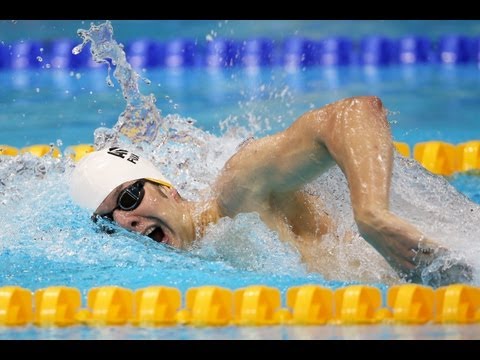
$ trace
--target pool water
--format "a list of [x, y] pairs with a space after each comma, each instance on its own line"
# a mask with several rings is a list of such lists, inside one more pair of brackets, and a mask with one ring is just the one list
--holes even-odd
[[[81, 290], [84, 300], [90, 288], [106, 285], [117, 285], [136, 290], [151, 285], [175, 286], [184, 293], [188, 288], [209, 284], [235, 289], [256, 283], [279, 288], [283, 296], [289, 287], [310, 283], [336, 288], [355, 283], [370, 283], [385, 291], [396, 275], [358, 235], [351, 244], [335, 245], [328, 241], [326, 247], [338, 261], [338, 269], [327, 275], [308, 272], [296, 251], [284, 244], [253, 214], [244, 214], [232, 219], [224, 219], [210, 229], [200, 245], [187, 252], [174, 250], [125, 230], [113, 236], [98, 232], [91, 223], [87, 212], [73, 204], [68, 194], [67, 178], [74, 165], [70, 159], [38, 158], [26, 154], [16, 157], [0, 157], [0, 207], [4, 215], [0, 220], [0, 285], [17, 285], [33, 290], [56, 285], [72, 286]], [[140, 74], [151, 80], [151, 85], [141, 84], [142, 93], [154, 93], [167, 125], [171, 130], [169, 137], [160, 137], [144, 148], [169, 179], [173, 178], [184, 197], [196, 199], [199, 191], [206, 188], [238, 145], [248, 136], [262, 136], [284, 128], [303, 112], [344, 97], [371, 94], [380, 96], [388, 110], [394, 139], [412, 145], [425, 140], [440, 140], [457, 143], [478, 138], [480, 126], [476, 119], [480, 109], [478, 98], [479, 72], [476, 66], [417, 65], [380, 68], [346, 67], [301, 69], [291, 72], [278, 67], [260, 69], [254, 72], [240, 68], [209, 72], [204, 69], [148, 69]], [[20, 147], [37, 143], [54, 143], [63, 150], [73, 144], [94, 142], [93, 131], [98, 128], [112, 128], [126, 104], [119, 89], [106, 86], [106, 68], [79, 71], [33, 70], [0, 72], [0, 80], [4, 85], [0, 90], [0, 143]], [[480, 210], [480, 178], [474, 174], [458, 174], [448, 178], [433, 176], [412, 160], [396, 155], [392, 191], [391, 208], [431, 236], [451, 245], [480, 269], [480, 249], [478, 245]], [[409, 338], [478, 338], [478, 326], [452, 327], [431, 325], [415, 331], [408, 327], [375, 326], [367, 331], [362, 327], [321, 327], [215, 328], [197, 329], [182, 327], [157, 329], [126, 327], [43, 329], [32, 326], [0, 329], [0, 338], [31, 339], [51, 338], [76, 339], [98, 338], [133, 339], [170, 338], [192, 339], [211, 338]], [[355, 231], [345, 179], [337, 167], [309, 185], [309, 189], [329, 205], [343, 232]], [[98, 142], [109, 131], [96, 132]], [[479, 285], [478, 270], [473, 283]]]
[[[389, 118], [394, 139], [413, 145], [418, 142], [436, 140], [457, 143], [475, 139], [480, 130], [477, 118], [480, 108], [477, 98], [480, 84], [480, 73], [475, 65], [452, 66], [432, 65], [396, 66], [369, 69], [360, 67], [308, 68], [290, 73], [280, 67], [263, 68], [253, 73], [246, 69], [230, 69], [207, 71], [203, 68], [177, 69], [162, 68], [149, 70], [141, 74], [151, 80], [151, 85], [141, 84], [144, 93], [155, 93], [157, 105], [164, 115], [175, 114], [193, 119], [199, 128], [217, 135], [229, 124], [241, 125], [261, 134], [273, 133], [283, 128], [304, 112], [344, 97], [371, 94], [379, 96], [390, 111]], [[68, 71], [55, 70], [45, 71], [0, 72], [0, 80], [5, 86], [0, 89], [0, 121], [2, 128], [0, 143], [20, 147], [40, 143], [62, 143], [62, 149], [69, 145], [81, 143], [93, 143], [93, 129], [103, 126], [112, 128], [124, 106], [124, 101], [118, 86], [112, 90], [105, 82], [106, 71], [104, 67], [96, 70]]]

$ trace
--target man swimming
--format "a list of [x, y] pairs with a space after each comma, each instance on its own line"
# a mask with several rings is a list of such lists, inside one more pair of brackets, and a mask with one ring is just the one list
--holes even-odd
[[[195, 202], [183, 199], [172, 184], [148, 161], [127, 150], [115, 147], [92, 153], [84, 158], [76, 167], [72, 175], [71, 186], [72, 197], [77, 203], [95, 212], [93, 216], [106, 218], [125, 228], [177, 248], [186, 249], [203, 236], [207, 226], [223, 217], [234, 217], [240, 213], [257, 212], [265, 224], [278, 233], [280, 238], [296, 247], [307, 265], [322, 254], [312, 254], [312, 244], [330, 232], [335, 231], [332, 220], [327, 213], [316, 210], [317, 198], [302, 191], [303, 187], [336, 163], [345, 175], [348, 183], [355, 222], [362, 237], [385, 258], [389, 265], [402, 277], [409, 281], [422, 283], [421, 271], [436, 258], [445, 254], [448, 250], [423, 234], [412, 225], [389, 211], [389, 196], [393, 162], [393, 144], [385, 110], [380, 99], [370, 96], [344, 99], [303, 114], [288, 128], [276, 134], [247, 142], [227, 161], [212, 187], [214, 196], [206, 200]], [[470, 281], [473, 274], [470, 265], [460, 262], [439, 270], [437, 285]]]

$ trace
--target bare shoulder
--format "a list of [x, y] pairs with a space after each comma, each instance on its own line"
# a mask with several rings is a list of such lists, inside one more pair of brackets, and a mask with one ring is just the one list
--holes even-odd
[[250, 193], [265, 193], [272, 190], [269, 186], [279, 181], [284, 174], [279, 174], [278, 169], [287, 161], [289, 150], [299, 145], [292, 143], [292, 137], [287, 134], [285, 130], [278, 133], [257, 139], [253, 138], [249, 138], [239, 145], [236, 152], [225, 164], [217, 179], [217, 183], [222, 184], [229, 184], [226, 186], [241, 186], [248, 187]]
[[256, 206], [263, 202], [266, 192], [262, 187], [265, 182], [264, 178], [267, 176], [267, 170], [261, 170], [262, 166], [264, 169], [269, 161], [265, 160], [260, 160], [268, 153], [262, 145], [266, 140], [265, 138], [257, 139], [249, 138], [238, 146], [237, 151], [225, 164], [214, 183], [213, 189], [216, 195], [218, 204], [223, 215], [229, 216], [233, 216], [240, 212], [251, 211], [256, 211]]
[[378, 109], [383, 108], [383, 104], [380, 98], [376, 96], [370, 95], [366, 95], [362, 96], [356, 96], [342, 99], [329, 104], [317, 110], [322, 110], [326, 113], [327, 117], [338, 114], [340, 112], [354, 108], [374, 108]]

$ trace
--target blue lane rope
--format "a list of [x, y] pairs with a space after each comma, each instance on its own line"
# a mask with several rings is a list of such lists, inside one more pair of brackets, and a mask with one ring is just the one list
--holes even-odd
[[[280, 66], [292, 67], [365, 65], [372, 66], [387, 66], [397, 64], [455, 64], [480, 63], [480, 36], [469, 36], [454, 34], [446, 34], [435, 40], [415, 35], [396, 38], [389, 38], [379, 35], [369, 36], [356, 40], [345, 37], [330, 37], [318, 39], [299, 37], [289, 37], [282, 40], [274, 40], [266, 38], [252, 38], [244, 40], [221, 38], [216, 38], [210, 41], [199, 41], [183, 38], [162, 42], [151, 39], [137, 39], [125, 45], [128, 60], [135, 68], [174, 67], [193, 67]], [[88, 48], [78, 55], [73, 55], [71, 49], [80, 42], [73, 39], [58, 39], [49, 41], [20, 41], [10, 44], [0, 43], [0, 70], [10, 70], [40, 68], [46, 65], [54, 69], [78, 69], [98, 66], [92, 61]]]

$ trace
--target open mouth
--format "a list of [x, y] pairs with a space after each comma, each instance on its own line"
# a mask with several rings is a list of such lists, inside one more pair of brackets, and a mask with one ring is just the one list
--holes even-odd
[[167, 243], [167, 237], [166, 237], [164, 232], [161, 227], [157, 227], [153, 228], [148, 232], [144, 234], [149, 237], [155, 241], [161, 243]]

